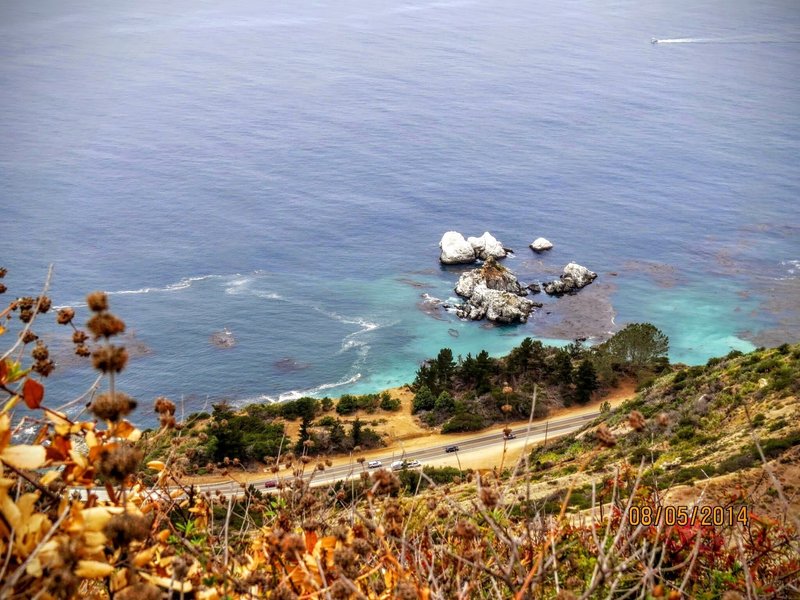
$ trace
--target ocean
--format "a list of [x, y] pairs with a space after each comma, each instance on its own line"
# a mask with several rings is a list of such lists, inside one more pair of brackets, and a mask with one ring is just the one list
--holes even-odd
[[[56, 305], [74, 305], [85, 322], [84, 295], [93, 290], [109, 291], [112, 309], [126, 321], [132, 358], [118, 385], [143, 403], [135, 418], [143, 426], [156, 422], [148, 407], [158, 394], [174, 399], [186, 415], [225, 399], [237, 405], [300, 397], [372, 392], [411, 381], [420, 362], [448, 346], [455, 354], [504, 353], [528, 336], [560, 345], [578, 336], [596, 342], [630, 322], [650, 321], [670, 336], [670, 359], [695, 365], [728, 351], [800, 340], [800, 8], [796, 2], [588, 0], [558, 2], [405, 0], [176, 2], [118, 3], [5, 1], [0, 8], [0, 263], [9, 269], [7, 297], [37, 293], [52, 263], [51, 294]], [[429, 300], [451, 298], [460, 267], [439, 266], [437, 242], [448, 229], [476, 236], [488, 230], [516, 253], [504, 262], [525, 282], [548, 280], [573, 260], [599, 273], [596, 282], [573, 297], [551, 299], [524, 325], [497, 327], [460, 320]], [[70, 354], [69, 332], [47, 315], [35, 329], [48, 340], [59, 365], [49, 381], [46, 402], [55, 407], [79, 395], [93, 380], [91, 368]], [[526, 246], [541, 235], [556, 244], [551, 252], [537, 256]], [[232, 347], [214, 345], [213, 336], [229, 331]]]

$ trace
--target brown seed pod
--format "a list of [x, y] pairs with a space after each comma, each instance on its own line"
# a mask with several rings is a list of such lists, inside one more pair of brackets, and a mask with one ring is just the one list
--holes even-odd
[[128, 354], [125, 348], [111, 345], [97, 348], [92, 354], [93, 367], [105, 373], [112, 372], [121, 372], [124, 368], [128, 359]]
[[87, 326], [94, 336], [94, 339], [98, 339], [101, 337], [109, 338], [125, 331], [125, 323], [120, 319], [111, 313], [103, 312], [95, 315], [87, 321]]
[[631, 428], [637, 431], [643, 431], [646, 427], [646, 422], [645, 418], [642, 413], [637, 410], [634, 410], [629, 414], [628, 419], [629, 424]]
[[159, 414], [174, 415], [176, 410], [176, 405], [171, 401], [165, 397], [157, 397], [154, 403], [154, 411]]
[[72, 339], [73, 343], [77, 344], [81, 344], [85, 343], [88, 339], [88, 335], [84, 331], [80, 330], [76, 330], [73, 332]]
[[48, 312], [52, 306], [52, 302], [50, 298], [46, 296], [40, 296], [37, 303], [38, 305], [38, 312], [43, 314]]
[[99, 313], [108, 310], [108, 299], [106, 293], [101, 291], [96, 291], [87, 295], [87, 304], [90, 310]]
[[69, 324], [74, 318], [75, 314], [74, 309], [69, 307], [66, 307], [59, 309], [56, 319], [57, 323], [63, 325]]
[[616, 439], [613, 433], [609, 429], [606, 423], [601, 423], [597, 428], [595, 432], [595, 436], [602, 445], [610, 448], [616, 445]]
[[51, 360], [40, 360], [35, 363], [32, 368], [36, 372], [45, 377], [49, 376], [55, 368], [55, 363]]
[[49, 351], [46, 345], [39, 339], [34, 347], [31, 352], [31, 356], [36, 360], [42, 361], [46, 360], [49, 356]]
[[129, 444], [124, 444], [116, 447], [110, 450], [105, 449], [101, 452], [98, 470], [100, 474], [117, 482], [121, 482], [136, 471], [142, 459], [142, 453]]
[[89, 407], [90, 412], [98, 418], [108, 421], [115, 422], [133, 411], [137, 407], [137, 402], [126, 394], [117, 391], [113, 395], [109, 392], [103, 393], [96, 397]]

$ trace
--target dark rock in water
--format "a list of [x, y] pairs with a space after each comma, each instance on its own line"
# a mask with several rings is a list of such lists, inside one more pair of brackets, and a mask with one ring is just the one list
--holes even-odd
[[533, 309], [534, 303], [522, 297], [528, 293], [508, 269], [498, 264], [491, 255], [481, 267], [462, 274], [455, 288], [456, 293], [466, 299], [465, 303], [456, 310], [459, 317], [477, 320], [485, 318], [502, 323], [525, 322]]
[[426, 314], [438, 320], [446, 320], [443, 315], [440, 314], [440, 308], [446, 308], [446, 305], [443, 304], [441, 300], [426, 293], [424, 293], [419, 296], [423, 299], [417, 303], [417, 307]]
[[526, 290], [527, 289], [533, 294], [537, 294], [541, 292], [541, 288], [540, 284], [536, 283], [531, 283], [526, 286]]
[[211, 335], [211, 343], [216, 346], [222, 348], [231, 348], [237, 343], [232, 333], [229, 329], [225, 328], [221, 331], [215, 332]]
[[449, 330], [448, 328], [448, 333], [453, 337], [459, 337], [460, 334], [458, 330], [451, 328]]
[[428, 288], [432, 287], [432, 285], [415, 280], [408, 278], [398, 278], [397, 281], [405, 284], [415, 288]]
[[597, 274], [580, 265], [573, 263], [569, 263], [565, 267], [560, 279], [544, 284], [543, 288], [547, 294], [559, 296], [565, 294], [572, 293], [590, 284], [597, 276]]
[[296, 359], [289, 357], [283, 357], [272, 364], [279, 371], [286, 373], [297, 371], [309, 368], [311, 364], [297, 361]]

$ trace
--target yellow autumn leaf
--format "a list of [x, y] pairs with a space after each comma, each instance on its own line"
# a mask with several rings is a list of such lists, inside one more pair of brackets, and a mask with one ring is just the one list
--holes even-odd
[[21, 398], [19, 395], [13, 395], [7, 402], [4, 406], [2, 410], [3, 414], [9, 412], [14, 408]]
[[69, 450], [69, 455], [75, 464], [84, 469], [88, 467], [88, 463], [85, 456], [84, 456], [78, 451], [74, 449]]
[[192, 591], [193, 587], [190, 581], [177, 581], [168, 577], [163, 577], [152, 575], [145, 573], [140, 573], [141, 577], [154, 584], [160, 587], [173, 590], [173, 591], [187, 593]]
[[93, 531], [101, 531], [110, 520], [113, 515], [121, 513], [124, 509], [121, 507], [91, 507], [93, 508], [82, 509], [80, 512], [83, 519], [83, 525], [86, 530]]
[[52, 470], [45, 473], [41, 478], [39, 483], [43, 486], [47, 486], [51, 483], [59, 478], [61, 474], [58, 470]]
[[36, 445], [17, 445], [6, 447], [0, 455], [0, 460], [9, 465], [18, 469], [26, 469], [30, 470], [40, 468], [46, 461], [46, 452], [44, 447]]
[[87, 547], [104, 546], [107, 540], [106, 536], [102, 532], [96, 531], [89, 531], [87, 530], [84, 534], [84, 541]]
[[133, 558], [132, 561], [135, 566], [140, 568], [144, 566], [150, 562], [155, 554], [156, 546], [152, 546], [145, 549], [136, 554]]
[[38, 557], [34, 557], [28, 564], [26, 568], [26, 572], [30, 577], [38, 578], [42, 576], [42, 566], [40, 561]]
[[76, 576], [84, 578], [101, 578], [110, 575], [114, 570], [113, 566], [103, 562], [88, 560], [79, 560], [77, 569], [75, 571]]
[[162, 471], [165, 467], [165, 463], [161, 461], [157, 460], [155, 460], [147, 462], [147, 467], [156, 471]]

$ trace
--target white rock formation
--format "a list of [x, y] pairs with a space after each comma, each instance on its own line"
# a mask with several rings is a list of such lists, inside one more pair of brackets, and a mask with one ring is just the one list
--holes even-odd
[[483, 261], [490, 257], [499, 258], [504, 258], [507, 254], [502, 244], [493, 236], [489, 232], [485, 232], [481, 237], [471, 237], [467, 238], [467, 242], [469, 242], [473, 248], [477, 257]]
[[537, 304], [525, 298], [509, 292], [490, 289], [483, 283], [479, 283], [472, 289], [472, 294], [462, 306], [457, 311], [458, 317], [476, 320], [486, 318], [491, 321], [503, 323], [526, 322], [530, 314]]
[[546, 293], [552, 295], [560, 295], [576, 291], [590, 284], [597, 276], [597, 274], [584, 267], [573, 262], [566, 265], [560, 279], [544, 284], [543, 288]]
[[476, 254], [472, 245], [466, 240], [462, 234], [454, 231], [448, 231], [442, 236], [439, 246], [441, 249], [440, 258], [440, 262], [444, 264], [468, 264], [476, 261]]
[[534, 308], [540, 305], [522, 297], [528, 293], [509, 269], [497, 264], [496, 259], [490, 256], [482, 266], [462, 274], [455, 288], [456, 293], [466, 299], [465, 303], [457, 309], [458, 317], [476, 320], [484, 318], [501, 323], [525, 322]]
[[530, 245], [531, 249], [537, 252], [542, 252], [553, 248], [553, 244], [548, 240], [542, 237], [539, 237], [533, 241]]

